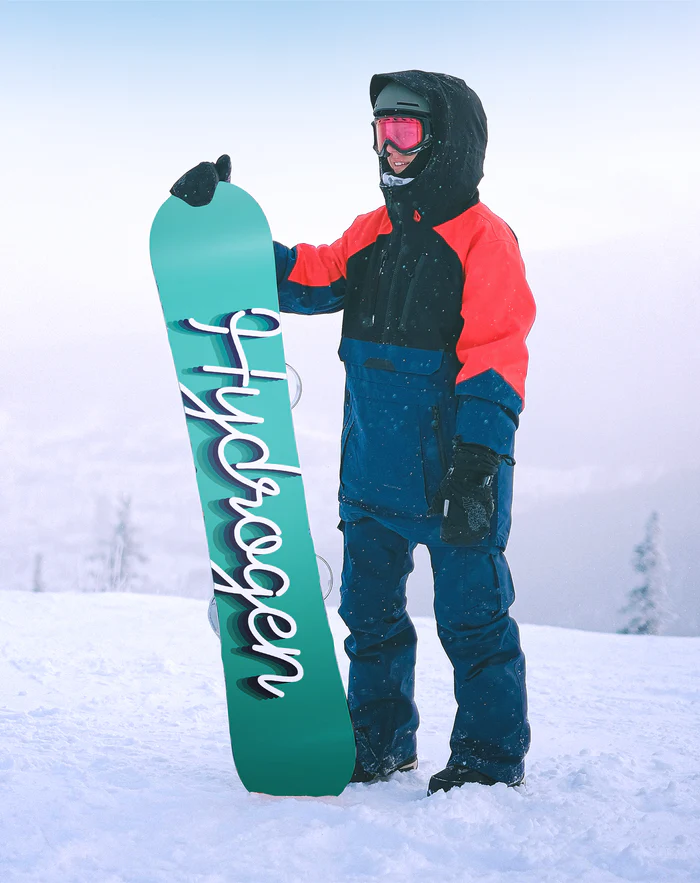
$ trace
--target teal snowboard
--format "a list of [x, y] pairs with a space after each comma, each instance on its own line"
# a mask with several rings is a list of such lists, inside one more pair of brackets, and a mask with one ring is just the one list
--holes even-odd
[[338, 795], [350, 780], [355, 760], [355, 742], [321, 591], [294, 436], [280, 322], [273, 252], [269, 228], [262, 210], [244, 190], [221, 182], [210, 205], [194, 208], [172, 195], [161, 207], [152, 226], [150, 244], [152, 262], [185, 411], [208, 542], [220, 630], [231, 742], [237, 771], [247, 790], [275, 795]]

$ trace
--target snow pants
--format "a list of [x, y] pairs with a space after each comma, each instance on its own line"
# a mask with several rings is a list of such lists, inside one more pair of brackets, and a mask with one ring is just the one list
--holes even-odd
[[434, 606], [438, 635], [454, 669], [454, 690], [458, 707], [450, 741], [451, 763], [475, 769], [509, 784], [521, 780], [530, 739], [526, 705], [525, 664], [516, 623], [507, 612], [515, 597], [510, 573], [502, 548], [457, 547], [444, 544], [432, 531], [429, 537], [417, 535], [408, 521], [388, 519], [372, 515], [341, 523], [344, 535], [344, 554], [340, 614], [351, 633], [344, 644], [350, 660], [349, 703], [356, 736], [358, 759], [367, 771], [384, 775], [416, 754], [416, 733], [420, 717], [414, 701], [414, 673], [416, 657], [416, 631], [406, 611], [406, 581], [413, 568], [413, 552], [419, 541], [429, 548], [434, 581]]

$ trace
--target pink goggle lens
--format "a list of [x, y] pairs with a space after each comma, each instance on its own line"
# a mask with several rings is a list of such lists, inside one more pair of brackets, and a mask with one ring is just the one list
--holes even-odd
[[424, 129], [422, 121], [416, 118], [390, 117], [383, 117], [374, 121], [375, 139], [375, 151], [381, 153], [386, 143], [390, 142], [400, 151], [411, 151], [420, 145], [424, 138]]

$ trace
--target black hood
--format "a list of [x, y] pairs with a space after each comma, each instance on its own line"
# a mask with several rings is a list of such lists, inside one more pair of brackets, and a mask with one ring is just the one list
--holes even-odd
[[391, 215], [396, 211], [416, 210], [433, 226], [451, 219], [479, 201], [478, 185], [483, 176], [483, 165], [487, 140], [487, 120], [480, 99], [461, 79], [444, 74], [410, 70], [373, 75], [370, 85], [370, 97], [373, 106], [380, 91], [390, 82], [396, 82], [425, 97], [430, 104], [433, 135], [431, 155], [426, 167], [411, 183], [396, 187], [381, 186]]

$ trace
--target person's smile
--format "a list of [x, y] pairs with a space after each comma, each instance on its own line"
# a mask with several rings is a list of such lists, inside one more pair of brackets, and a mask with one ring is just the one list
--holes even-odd
[[387, 145], [387, 160], [393, 172], [400, 173], [404, 171], [407, 167], [415, 158], [417, 154], [408, 155], [400, 152], [391, 145]]

